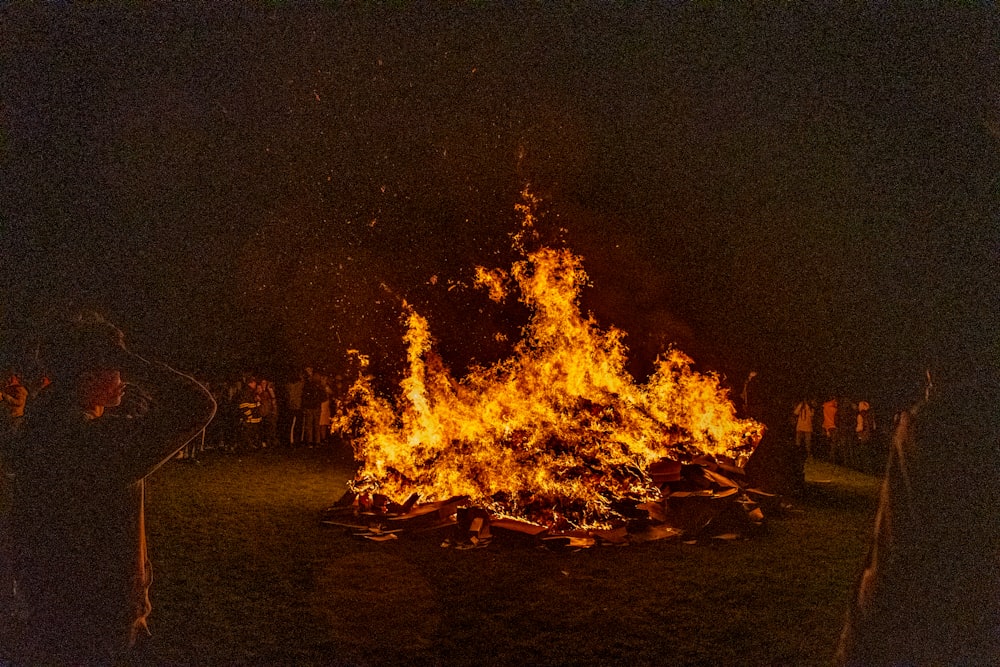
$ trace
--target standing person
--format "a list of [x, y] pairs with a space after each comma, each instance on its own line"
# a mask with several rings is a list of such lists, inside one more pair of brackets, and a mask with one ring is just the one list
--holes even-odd
[[836, 433], [838, 454], [842, 464], [853, 469], [858, 469], [857, 452], [855, 437], [855, 424], [857, 412], [857, 405], [846, 399], [840, 399], [838, 403], [836, 418]]
[[147, 552], [144, 509], [144, 479], [173, 456], [213, 418], [216, 402], [193, 378], [127, 352], [121, 332], [94, 315], [53, 327], [39, 342], [39, 355], [52, 374], [53, 383], [36, 409], [31, 409], [15, 444], [13, 509], [12, 516], [18, 590], [26, 608], [17, 664], [108, 664], [123, 660], [141, 632], [148, 632], [150, 565]]
[[981, 362], [985, 355], [975, 359], [975, 367], [948, 371], [954, 373], [931, 385], [929, 372], [923, 397], [896, 416], [869, 549], [845, 621], [834, 663], [839, 667], [905, 665], [1000, 665], [1000, 570], [997, 566], [997, 546], [1000, 542], [1000, 523], [996, 519], [996, 508], [1000, 502], [996, 481], [1000, 463], [1000, 369]]
[[7, 375], [7, 383], [0, 393], [0, 397], [6, 409], [7, 427], [10, 431], [15, 432], [20, 428], [24, 418], [26, 404], [28, 397], [28, 389], [21, 384], [20, 376], [10, 371]]
[[813, 455], [812, 450], [812, 445], [813, 423], [815, 410], [811, 401], [803, 399], [794, 407], [793, 414], [796, 418], [796, 424], [795, 443], [796, 449], [805, 454], [805, 458], [811, 459]]
[[302, 440], [302, 423], [303, 419], [302, 410], [302, 400], [304, 385], [303, 375], [299, 374], [292, 382], [288, 382], [285, 387], [286, 405], [286, 424], [288, 427], [288, 445], [293, 446]]
[[743, 406], [743, 411], [746, 416], [751, 416], [750, 385], [751, 381], [757, 376], [757, 371], [751, 371], [748, 375], [744, 383], [741, 394], [741, 398]]
[[[199, 434], [187, 442], [178, 455], [179, 459], [189, 463], [199, 463], [198, 456], [203, 454], [206, 448], [208, 424]], [[211, 390], [208, 381], [196, 378], [195, 379], [211, 396]]]
[[330, 387], [328, 376], [320, 375], [320, 383], [323, 394], [323, 397], [320, 405], [319, 426], [319, 430], [318, 439], [320, 443], [327, 443], [329, 439], [331, 428], [331, 401], [332, 391]]
[[218, 408], [218, 413], [216, 418], [210, 423], [206, 429], [205, 435], [206, 447], [210, 449], [221, 449], [225, 447], [225, 420], [223, 416], [223, 408], [225, 401], [225, 384], [216, 378], [203, 384], [210, 392], [217, 404]]
[[238, 378], [233, 378], [225, 384], [225, 401], [219, 405], [219, 409], [226, 433], [226, 450], [231, 453], [239, 449], [242, 438], [242, 414], [239, 408], [239, 401], [244, 389], [244, 383]]
[[306, 367], [305, 372], [305, 378], [302, 396], [303, 426], [303, 443], [309, 447], [318, 444], [320, 437], [320, 418], [322, 407], [322, 403], [326, 397], [319, 374], [311, 367]]
[[263, 378], [258, 381], [257, 396], [260, 407], [261, 421], [261, 445], [265, 447], [269, 445], [273, 447], [277, 445], [277, 428], [278, 410], [275, 392], [271, 382]]
[[828, 449], [828, 461], [831, 463], [837, 463], [839, 454], [837, 450], [838, 441], [837, 424], [838, 401], [836, 396], [831, 396], [827, 401], [823, 403], [823, 429]]
[[33, 400], [44, 394], [51, 385], [51, 380], [48, 376], [44, 375], [40, 378], [28, 388], [29, 393], [28, 396], [29, 400]]
[[875, 425], [873, 413], [867, 401], [860, 401], [858, 405], [858, 411], [855, 430], [856, 434], [859, 459], [863, 470], [870, 473], [876, 472], [876, 456], [874, 451], [873, 440]]
[[0, 612], [3, 620], [9, 618], [14, 608], [15, 592], [10, 523], [10, 505], [12, 488], [11, 459], [11, 445], [23, 422], [27, 391], [20, 383], [19, 376], [10, 371], [6, 385], [0, 392], [0, 400], [3, 404], [2, 413], [4, 417], [0, 422]]
[[249, 376], [245, 381], [236, 398], [236, 402], [240, 420], [240, 426], [239, 439], [237, 445], [237, 450], [248, 451], [259, 449], [261, 440], [261, 424], [262, 420], [257, 388], [259, 383], [255, 377]]

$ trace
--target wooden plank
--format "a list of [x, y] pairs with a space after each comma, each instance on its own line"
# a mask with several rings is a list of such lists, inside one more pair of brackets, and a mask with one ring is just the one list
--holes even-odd
[[668, 459], [662, 459], [651, 464], [648, 469], [648, 473], [654, 483], [661, 484], [669, 482], [680, 481], [682, 465], [680, 462]]
[[683, 530], [668, 524], [664, 523], [662, 524], [656, 524], [647, 526], [643, 529], [630, 534], [630, 541], [638, 543], [663, 539], [668, 539], [677, 538], [683, 535]]
[[402, 513], [404, 514], [410, 511], [415, 505], [420, 495], [414, 492], [409, 497], [402, 505]]
[[596, 544], [596, 540], [592, 537], [585, 535], [582, 536], [563, 534], [553, 535], [541, 538], [544, 543], [548, 546], [570, 548], [574, 547], [581, 548], [588, 548]]
[[493, 518], [490, 523], [491, 528], [518, 533], [531, 536], [539, 536], [548, 532], [549, 528], [523, 521], [507, 518]]
[[341, 527], [348, 528], [354, 530], [364, 530], [368, 528], [368, 523], [354, 523], [345, 521], [329, 520], [324, 520], [320, 522], [323, 525]]
[[710, 470], [706, 468], [702, 472], [705, 477], [716, 484], [724, 487], [739, 488], [738, 484], [728, 477], [718, 472]]
[[669, 498], [707, 497], [713, 496], [713, 491], [710, 489], [701, 489], [703, 490], [691, 491], [677, 491], [666, 494]]
[[626, 526], [619, 526], [619, 527], [608, 529], [597, 529], [590, 531], [593, 537], [600, 542], [615, 545], [624, 545], [628, 543], [628, 534]]
[[737, 466], [733, 463], [725, 461], [717, 461], [717, 465], [718, 469], [728, 474], [743, 477], [745, 477], [745, 470]]
[[398, 524], [420, 524], [431, 523], [448, 518], [456, 513], [459, 506], [468, 502], [468, 496], [456, 496], [446, 500], [416, 505], [407, 513], [394, 516], [387, 516], [385, 520]]
[[663, 504], [662, 502], [649, 502], [637, 505], [637, 509], [645, 510], [648, 514], [649, 518], [655, 521], [661, 522], [666, 520], [666, 515]]

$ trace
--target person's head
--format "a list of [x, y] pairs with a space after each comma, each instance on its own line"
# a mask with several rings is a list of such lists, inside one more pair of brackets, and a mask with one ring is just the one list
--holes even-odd
[[50, 325], [39, 337], [37, 348], [38, 358], [46, 370], [46, 375], [52, 378], [54, 390], [59, 394], [78, 401], [88, 408], [98, 406], [110, 406], [120, 404], [122, 388], [121, 373], [127, 358], [122, 332], [96, 314], [86, 313], [72, 319], [59, 321]]
[[121, 404], [125, 386], [121, 379], [121, 372], [116, 369], [97, 369], [86, 373], [80, 378], [78, 389], [80, 402], [83, 407], [89, 409], [96, 408], [115, 407]]

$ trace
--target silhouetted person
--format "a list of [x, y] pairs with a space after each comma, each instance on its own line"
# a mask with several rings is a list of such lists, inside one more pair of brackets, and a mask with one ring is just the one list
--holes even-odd
[[276, 394], [273, 384], [269, 380], [261, 378], [258, 382], [257, 391], [261, 417], [261, 446], [277, 447], [277, 425], [279, 415]]
[[240, 416], [240, 434], [236, 450], [245, 452], [259, 449], [261, 444], [261, 426], [262, 420], [258, 390], [258, 382], [256, 377], [251, 376], [246, 378], [245, 382], [236, 397], [236, 401]]
[[877, 473], [875, 459], [874, 442], [875, 425], [874, 414], [868, 402], [861, 400], [858, 405], [855, 430], [858, 461], [858, 468], [868, 473]]
[[317, 445], [321, 441], [320, 422], [323, 401], [327, 399], [321, 376], [308, 366], [305, 370], [305, 382], [301, 396], [303, 419], [302, 441], [305, 445], [310, 446]]
[[150, 608], [148, 593], [151, 573], [146, 551], [143, 479], [175, 454], [210, 421], [216, 408], [213, 399], [196, 381], [163, 365], [149, 362], [126, 351], [119, 330], [93, 316], [59, 326], [42, 337], [38, 353], [54, 381], [50, 389], [29, 408], [12, 463], [15, 475], [12, 519], [18, 589], [25, 607], [19, 660], [27, 664], [104, 664], [121, 658], [145, 628]]
[[5, 385], [0, 392], [0, 400], [5, 408], [4, 415], [4, 427], [15, 433], [20, 427], [25, 413], [26, 404], [28, 397], [28, 389], [21, 384], [20, 377], [15, 373], [8, 373]]
[[828, 462], [837, 464], [842, 453], [838, 454], [839, 435], [837, 418], [839, 406], [837, 397], [833, 396], [822, 404], [823, 416], [823, 421], [822, 426], [826, 442], [828, 455]]
[[875, 534], [838, 647], [836, 665], [873, 667], [892, 665], [1000, 665], [1000, 524], [997, 520], [1000, 425], [1000, 380], [977, 368], [972, 379], [943, 384], [929, 398], [898, 414], [875, 522]]
[[799, 452], [804, 454], [804, 458], [811, 459], [813, 455], [812, 448], [812, 438], [814, 427], [813, 423], [815, 410], [813, 402], [804, 398], [794, 406], [793, 413], [796, 419], [795, 444], [796, 448]]
[[303, 374], [292, 380], [285, 385], [285, 408], [283, 412], [285, 416], [285, 424], [288, 428], [288, 445], [295, 445], [301, 441], [303, 428], [302, 397], [304, 386]]

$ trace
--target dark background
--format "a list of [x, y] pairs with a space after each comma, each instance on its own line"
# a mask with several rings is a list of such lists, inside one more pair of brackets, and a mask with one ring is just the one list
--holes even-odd
[[371, 354], [375, 369], [390, 379], [401, 357], [400, 298], [427, 315], [454, 370], [504, 353], [491, 333], [515, 327], [524, 313], [500, 310], [468, 285], [474, 265], [509, 267], [519, 193], [528, 183], [545, 201], [543, 231], [583, 256], [592, 281], [582, 303], [603, 323], [624, 328], [640, 378], [663, 345], [674, 342], [738, 390], [751, 369], [761, 398], [784, 410], [797, 395], [841, 392], [893, 410], [918, 393], [924, 371], [974, 373], [997, 367], [1000, 114], [997, 12], [967, 8], [908, 11], [648, 4], [493, 7], [478, 3], [154, 4], [0, 3], [0, 306], [8, 323], [79, 307], [94, 308], [123, 328], [135, 345], [205, 374], [260, 366], [270, 372], [308, 362], [339, 370], [349, 346]]

